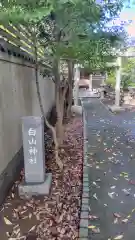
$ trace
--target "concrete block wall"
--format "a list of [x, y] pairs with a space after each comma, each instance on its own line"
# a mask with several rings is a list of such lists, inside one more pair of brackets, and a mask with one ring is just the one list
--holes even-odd
[[[0, 174], [1, 174], [22, 146], [21, 122], [21, 118], [24, 116], [33, 115], [37, 116], [41, 115], [36, 91], [35, 74], [34, 70], [29, 62], [24, 61], [23, 59], [12, 56], [6, 53], [0, 52]], [[44, 78], [40, 75], [39, 77], [40, 81], [40, 85], [42, 100], [44, 106], [44, 110], [46, 114], [50, 111], [52, 106], [54, 105], [55, 100], [55, 90], [53, 81], [50, 79]]]

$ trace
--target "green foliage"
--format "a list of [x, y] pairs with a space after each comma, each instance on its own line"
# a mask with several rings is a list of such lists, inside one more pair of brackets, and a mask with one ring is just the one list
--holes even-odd
[[126, 89], [130, 86], [133, 86], [135, 81], [135, 59], [133, 58], [126, 58], [128, 59], [124, 62], [122, 72], [122, 85], [124, 89]]
[[[122, 59], [122, 73], [121, 86], [124, 88], [122, 89], [126, 89], [130, 86], [135, 86], [135, 59], [133, 58], [129, 58], [125, 57], [127, 58]], [[115, 75], [116, 73], [115, 67], [114, 69], [110, 69], [108, 72], [108, 77], [106, 82], [107, 84], [111, 84], [114, 88], [115, 87], [116, 77]]]
[[22, 0], [24, 1], [18, 0], [9, 0], [11, 1], [6, 0], [5, 1], [1, 1], [0, 12], [0, 21], [5, 22], [11, 22], [16, 24], [21, 23], [25, 25], [31, 23], [36, 23], [42, 20], [43, 17], [48, 15], [52, 9], [52, 5], [46, 1], [41, 0], [37, 1], [33, 0]]
[[0, 11], [0, 21], [8, 22], [11, 21], [12, 23], [25, 25], [31, 33], [36, 31], [36, 42], [40, 43], [44, 49], [44, 54], [46, 59], [49, 59], [49, 64], [53, 63], [54, 58], [71, 58], [83, 64], [91, 70], [102, 69], [106, 69], [106, 63], [109, 59], [110, 54], [112, 47], [116, 46], [119, 35], [118, 33], [114, 34], [106, 32], [102, 30], [107, 22], [117, 15], [122, 6], [122, 0], [115, 0], [111, 4], [109, 0], [104, 4], [99, 4], [92, 0], [45, 0], [9, 0], [11, 1], [6, 0], [1, 2]]
[[123, 89], [127, 89], [132, 83], [132, 82], [129, 75], [124, 74], [123, 76], [122, 74], [121, 86], [122, 84]]
[[115, 87], [116, 79], [116, 72], [115, 74], [116, 70], [115, 69], [111, 69], [108, 73], [108, 78], [107, 76], [106, 84], [108, 84], [112, 86], [114, 88]]

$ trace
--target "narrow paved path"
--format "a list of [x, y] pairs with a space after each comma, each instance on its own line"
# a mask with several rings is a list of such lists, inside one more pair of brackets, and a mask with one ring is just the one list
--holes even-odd
[[96, 240], [111, 240], [116, 239], [131, 240], [135, 239], [135, 139], [134, 135], [135, 129], [135, 117], [133, 112], [129, 115], [113, 116], [98, 99], [84, 99], [85, 123], [87, 138], [87, 151], [88, 157], [89, 179], [90, 194], [89, 201], [90, 208], [89, 225], [89, 239]]

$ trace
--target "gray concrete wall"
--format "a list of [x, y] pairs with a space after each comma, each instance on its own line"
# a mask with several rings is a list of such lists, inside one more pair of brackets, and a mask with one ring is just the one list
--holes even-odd
[[[36, 91], [35, 76], [34, 69], [30, 67], [33, 66], [28, 62], [24, 62], [24, 60], [12, 56], [5, 53], [0, 52], [0, 175], [19, 150], [22, 145], [21, 122], [21, 116], [34, 115], [36, 116], [41, 115]], [[49, 79], [45, 79], [40, 75], [40, 86], [44, 108], [46, 114], [51, 108], [54, 103], [55, 93], [53, 80]], [[29, 67], [18, 65], [17, 63], [29, 66]]]

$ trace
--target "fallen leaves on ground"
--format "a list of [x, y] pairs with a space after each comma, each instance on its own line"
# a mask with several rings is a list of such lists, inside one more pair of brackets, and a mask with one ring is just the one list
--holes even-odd
[[98, 233], [99, 234], [100, 233], [100, 229], [97, 227], [93, 225], [89, 225], [88, 227], [93, 233], [97, 234]]
[[119, 235], [114, 238], [114, 240], [119, 240], [123, 239], [124, 235], [122, 234], [123, 235]]
[[0, 229], [1, 235], [2, 240], [10, 239], [39, 240], [53, 240], [57, 239], [60, 240], [77, 239], [78, 235], [81, 198], [82, 180], [81, 182], [82, 174], [82, 160], [83, 150], [82, 143], [83, 145], [82, 126], [82, 119], [78, 117], [79, 118], [72, 118], [69, 124], [65, 125], [65, 137], [63, 146], [60, 152], [60, 156], [64, 164], [64, 168], [63, 172], [60, 172], [55, 162], [54, 157], [54, 153], [52, 147], [52, 143], [49, 136], [45, 142], [45, 145], [47, 141], [46, 152], [46, 158], [47, 172], [52, 172], [53, 177], [50, 195], [42, 197], [32, 197], [31, 199], [21, 200], [18, 196], [17, 190], [18, 186], [24, 177], [24, 170], [21, 171], [20, 180], [15, 183], [1, 211], [1, 217], [4, 223], [3, 228]]
[[87, 227], [90, 229], [93, 229], [97, 227], [93, 225], [91, 225]]
[[131, 180], [128, 182], [132, 185], [135, 185], [135, 180]]
[[96, 228], [92, 229], [92, 232], [96, 234], [99, 234], [100, 233], [100, 229], [99, 228]]
[[12, 225], [12, 224], [5, 216], [4, 218], [4, 222], [5, 220], [6, 225]]
[[118, 224], [118, 218], [115, 218], [114, 220], [114, 224]]
[[94, 199], [98, 200], [98, 198], [96, 194], [96, 192], [93, 196]]
[[114, 217], [119, 218], [121, 218], [121, 215], [118, 213], [114, 213], [114, 215], [113, 213]]
[[[89, 145], [88, 150], [92, 152], [92, 143], [100, 136], [103, 140], [99, 148], [96, 149], [94, 158], [88, 159], [88, 163], [92, 164], [92, 169], [90, 169], [90, 184], [91, 206], [91, 213], [99, 215], [99, 221], [94, 221], [93, 215], [89, 216], [90, 229], [89, 231], [90, 239], [97, 239], [120, 240], [129, 239], [133, 237], [132, 230], [134, 227], [135, 211], [134, 207], [135, 191], [135, 179], [134, 175], [135, 157], [134, 151], [135, 147], [135, 119], [134, 114], [124, 113], [120, 113], [115, 116], [108, 114], [97, 100], [91, 101], [85, 110], [87, 114], [86, 119], [87, 133]], [[93, 232], [97, 229], [96, 225], [100, 226], [101, 234], [99, 237], [93, 236]], [[100, 191], [97, 187], [96, 179], [98, 176], [101, 180], [100, 184]], [[94, 201], [93, 199], [97, 199], [98, 195], [98, 201]], [[92, 113], [95, 112], [95, 115]]]
[[115, 192], [111, 192], [110, 194], [108, 191], [108, 196], [113, 199], [114, 197]]
[[97, 216], [93, 215], [89, 215], [89, 219], [92, 220], [98, 220], [100, 218]]
[[123, 219], [122, 222], [124, 223], [126, 223], [130, 220], [126, 219]]

